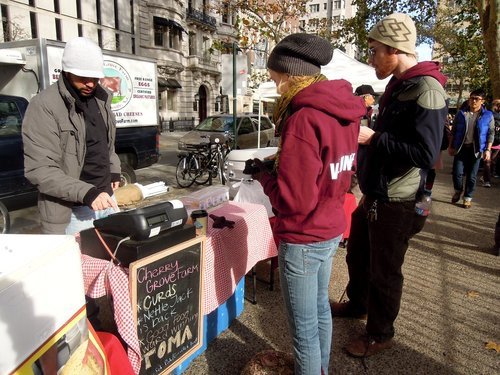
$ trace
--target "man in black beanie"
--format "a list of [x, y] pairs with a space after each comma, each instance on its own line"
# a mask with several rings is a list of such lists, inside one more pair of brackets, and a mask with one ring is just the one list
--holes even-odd
[[271, 78], [276, 84], [280, 96], [273, 116], [280, 142], [272, 173], [258, 159], [254, 162], [260, 166], [260, 171], [251, 176], [262, 184], [264, 191], [269, 198], [276, 216], [273, 232], [279, 243], [279, 267], [281, 286], [293, 338], [295, 359], [295, 374], [329, 374], [328, 369], [332, 335], [332, 319], [329, 306], [328, 291], [333, 257], [346, 227], [343, 205], [345, 195], [350, 186], [352, 171], [356, 153], [360, 119], [366, 111], [363, 101], [352, 93], [352, 86], [345, 80], [329, 81], [321, 73], [321, 67], [331, 60], [333, 49], [329, 42], [317, 36], [302, 33], [287, 36], [273, 50], [268, 61], [268, 67]]
[[373, 106], [375, 103], [375, 98], [376, 94], [373, 89], [371, 85], [359, 85], [355, 91], [355, 95], [362, 97], [365, 103], [367, 110], [366, 114], [361, 121], [361, 125], [364, 126], [372, 127], [375, 119], [374, 116], [374, 111]]

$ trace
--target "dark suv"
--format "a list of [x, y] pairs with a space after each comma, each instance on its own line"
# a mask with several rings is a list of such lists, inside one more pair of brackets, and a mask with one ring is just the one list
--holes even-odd
[[9, 220], [8, 211], [20, 209], [35, 205], [37, 200], [37, 189], [24, 176], [24, 159], [21, 127], [24, 114], [28, 105], [28, 101], [25, 98], [13, 96], [0, 95], [0, 206], [1, 211], [0, 222], [0, 233], [8, 231], [9, 227]]
[[[228, 137], [232, 138], [234, 133], [233, 120], [233, 116], [229, 114], [209, 116], [192, 130], [182, 137], [178, 142], [178, 149], [181, 151], [187, 150], [192, 146], [207, 143], [216, 136], [223, 140]], [[237, 117], [237, 148], [245, 149], [258, 147], [259, 115], [253, 114], [239, 114]], [[273, 142], [274, 136], [274, 126], [268, 117], [262, 115], [260, 118], [260, 147], [264, 147], [268, 146]]]

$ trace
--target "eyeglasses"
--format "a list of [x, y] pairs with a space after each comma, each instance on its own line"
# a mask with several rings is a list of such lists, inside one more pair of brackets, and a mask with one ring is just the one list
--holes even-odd
[[374, 57], [376, 53], [376, 48], [374, 47], [370, 47], [372, 48], [368, 48], [367, 53], [368, 51], [368, 56], [372, 58]]
[[481, 101], [484, 99], [480, 97], [469, 97], [469, 100], [472, 101]]

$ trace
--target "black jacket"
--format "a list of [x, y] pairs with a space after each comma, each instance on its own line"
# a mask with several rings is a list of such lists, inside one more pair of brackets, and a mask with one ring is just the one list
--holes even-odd
[[428, 62], [418, 64], [410, 69], [399, 79], [391, 79], [381, 100], [379, 114], [374, 127], [375, 133], [369, 145], [360, 147], [358, 154], [358, 174], [360, 189], [364, 194], [380, 200], [401, 201], [415, 200], [415, 196], [425, 177], [421, 172], [434, 166], [439, 154], [447, 112], [446, 97], [443, 87], [446, 78], [440, 73], [436, 64]]

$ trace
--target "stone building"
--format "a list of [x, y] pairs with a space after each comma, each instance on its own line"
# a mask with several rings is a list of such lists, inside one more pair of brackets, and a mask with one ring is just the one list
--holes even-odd
[[160, 115], [162, 121], [180, 118], [195, 118], [195, 122], [221, 110], [220, 99], [221, 65], [221, 56], [219, 51], [213, 48], [214, 42], [221, 41], [230, 42], [236, 40], [235, 17], [222, 7], [216, 7], [218, 0], [0, 0], [0, 12], [2, 19], [2, 27], [0, 31], [0, 41], [7, 41], [38, 38], [45, 38], [65, 42], [77, 36], [83, 36], [92, 39], [104, 49], [129, 53], [157, 59]]

